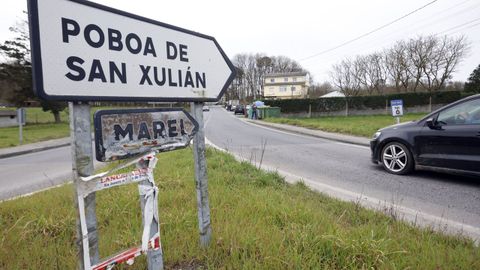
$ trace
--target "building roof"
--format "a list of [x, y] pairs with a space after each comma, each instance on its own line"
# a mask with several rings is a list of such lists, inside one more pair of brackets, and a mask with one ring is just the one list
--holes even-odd
[[334, 91], [330, 92], [324, 95], [320, 96], [320, 98], [324, 98], [337, 97], [345, 97], [345, 95], [339, 91]]
[[265, 78], [270, 77], [279, 77], [296, 76], [303, 76], [307, 75], [307, 72], [288, 72], [286, 73], [273, 73], [267, 74], [266, 73]]

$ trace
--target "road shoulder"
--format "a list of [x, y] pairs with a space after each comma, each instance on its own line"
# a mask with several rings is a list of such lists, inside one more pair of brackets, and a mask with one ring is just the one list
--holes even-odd
[[257, 125], [263, 126], [284, 131], [294, 133], [310, 136], [331, 140], [346, 143], [354, 144], [368, 147], [370, 140], [367, 138], [350, 135], [326, 132], [319, 130], [315, 130], [302, 127], [295, 126], [283, 124], [271, 123], [259, 120], [255, 120], [243, 118], [238, 118], [243, 121]]
[[0, 149], [0, 159], [5, 158], [26, 154], [31, 153], [47, 150], [51, 149], [70, 145], [70, 137], [63, 138], [50, 140], [18, 146]]

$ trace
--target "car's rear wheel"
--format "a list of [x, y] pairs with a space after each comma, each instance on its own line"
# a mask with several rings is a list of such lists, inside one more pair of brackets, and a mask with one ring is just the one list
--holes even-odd
[[401, 143], [397, 142], [390, 142], [382, 149], [381, 156], [382, 164], [385, 169], [390, 173], [399, 175], [406, 174], [412, 171], [414, 166], [414, 161], [411, 153], [405, 145]]

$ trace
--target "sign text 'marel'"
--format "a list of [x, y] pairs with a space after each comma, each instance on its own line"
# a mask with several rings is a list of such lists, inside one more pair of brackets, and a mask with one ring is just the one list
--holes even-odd
[[168, 151], [188, 146], [191, 140], [198, 129], [198, 123], [186, 112], [182, 109], [172, 109], [161, 108], [157, 109], [140, 109], [118, 110], [105, 110], [97, 111], [94, 116], [95, 138], [95, 143], [97, 160], [102, 161], [109, 161], [126, 158], [154, 150], [159, 151]]

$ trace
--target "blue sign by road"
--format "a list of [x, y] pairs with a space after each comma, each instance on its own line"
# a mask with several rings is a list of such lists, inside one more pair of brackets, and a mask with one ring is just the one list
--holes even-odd
[[396, 117], [404, 115], [403, 114], [403, 100], [391, 100], [391, 102], [392, 116]]
[[392, 108], [394, 106], [403, 106], [403, 100], [391, 100], [391, 104]]

